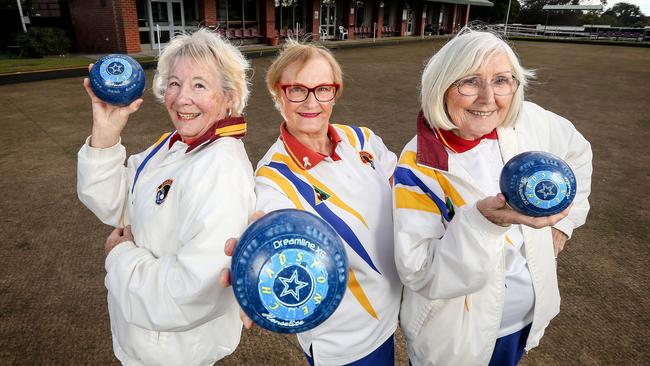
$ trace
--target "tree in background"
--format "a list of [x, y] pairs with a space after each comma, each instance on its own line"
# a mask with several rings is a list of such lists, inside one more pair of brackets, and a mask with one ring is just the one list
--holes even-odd
[[[489, 0], [494, 3], [494, 7], [484, 7], [472, 6], [470, 9], [472, 20], [480, 20], [489, 23], [504, 23], [506, 18], [506, 13], [508, 8], [509, 0]], [[508, 21], [510, 23], [514, 23], [518, 22], [521, 6], [519, 0], [512, 0], [510, 7], [510, 13]]]
[[602, 10], [592, 10], [587, 12], [581, 17], [581, 21], [582, 25], [583, 25], [606, 24], [601, 21], [601, 16], [603, 12]]
[[[22, 27], [19, 13], [16, 0], [0, 0], [0, 49], [4, 50], [6, 47], [15, 45], [14, 38], [14, 34], [22, 31]], [[27, 9], [23, 4], [23, 10]]]
[[525, 0], [522, 6], [519, 18], [520, 22], [524, 24], [546, 24], [547, 18], [548, 16], [548, 24], [561, 25], [578, 25], [583, 14], [581, 11], [576, 10], [554, 11], [548, 12], [542, 9], [544, 5], [580, 5], [580, 0]]
[[648, 24], [645, 16], [640, 9], [639, 6], [623, 2], [615, 4], [609, 9], [603, 13], [600, 19], [600, 24], [609, 24], [613, 26], [632, 27], [642, 27]]
[[[547, 20], [549, 25], [575, 26], [595, 24], [609, 25], [623, 27], [642, 27], [650, 24], [638, 6], [624, 2], [616, 3], [606, 11], [589, 11], [584, 13], [581, 11], [553, 11], [549, 12], [542, 10], [544, 5], [580, 5], [581, 0], [523, 0], [517, 21], [523, 24], [546, 24]], [[607, 6], [608, 0], [600, 0], [603, 7]]]

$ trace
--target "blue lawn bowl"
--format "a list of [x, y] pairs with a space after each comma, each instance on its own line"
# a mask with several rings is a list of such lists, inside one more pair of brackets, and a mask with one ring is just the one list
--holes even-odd
[[500, 176], [500, 188], [510, 206], [517, 211], [528, 216], [540, 217], [553, 215], [561, 212], [567, 208], [575, 198], [576, 192], [576, 181], [575, 176], [568, 164], [558, 157], [550, 153], [538, 151], [531, 151], [516, 155], [505, 164]]
[[232, 259], [231, 277], [234, 294], [242, 309], [257, 325], [274, 332], [283, 333], [300, 333], [316, 327], [328, 318], [336, 309], [342, 300], [346, 290], [348, 275], [348, 262], [343, 243], [334, 229], [326, 222], [314, 214], [296, 209], [284, 209], [267, 214], [249, 226], [240, 238]]
[[95, 63], [91, 69], [89, 76], [90, 84], [91, 88], [97, 97], [106, 103], [117, 106], [125, 106], [130, 104], [143, 95], [146, 84], [146, 79], [144, 71], [140, 64], [134, 59], [126, 55], [116, 54], [111, 54], [102, 57]]

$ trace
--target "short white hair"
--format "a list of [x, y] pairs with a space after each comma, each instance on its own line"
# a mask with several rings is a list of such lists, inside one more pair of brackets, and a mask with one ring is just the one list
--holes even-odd
[[230, 93], [233, 103], [232, 114], [241, 115], [246, 105], [250, 93], [247, 73], [250, 69], [250, 64], [238, 49], [219, 35], [203, 28], [191, 34], [185, 33], [175, 36], [165, 48], [159, 58], [153, 84], [154, 95], [163, 103], [170, 71], [176, 61], [184, 57], [190, 57], [197, 63], [205, 66], [216, 71], [225, 95]]
[[438, 128], [449, 131], [458, 127], [449, 118], [446, 108], [446, 92], [456, 81], [476, 71], [487, 61], [495, 55], [505, 55], [509, 60], [512, 66], [512, 75], [518, 80], [520, 85], [513, 97], [509, 111], [501, 125], [505, 127], [513, 125], [523, 105], [524, 97], [524, 91], [530, 79], [534, 77], [534, 71], [525, 69], [521, 65], [517, 56], [510, 46], [502, 39], [490, 32], [473, 30], [465, 28], [430, 58], [423, 72], [421, 82], [421, 107], [425, 117], [432, 128]]

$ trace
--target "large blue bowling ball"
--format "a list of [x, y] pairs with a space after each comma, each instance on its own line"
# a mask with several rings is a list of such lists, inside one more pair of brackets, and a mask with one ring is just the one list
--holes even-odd
[[576, 190], [576, 181], [575, 176], [568, 164], [558, 157], [550, 153], [538, 151], [531, 151], [516, 155], [505, 164], [500, 176], [500, 188], [510, 206], [517, 211], [523, 214], [536, 217], [553, 215], [561, 212], [568, 207], [575, 198]]
[[336, 231], [326, 222], [317, 216], [308, 212], [294, 209], [284, 209], [267, 214], [249, 226], [240, 238], [232, 258], [231, 278], [234, 294], [242, 309], [257, 325], [272, 331], [282, 333], [299, 333], [313, 328], [325, 321], [338, 307], [346, 291], [348, 271], [348, 262], [344, 246]]
[[94, 64], [90, 72], [89, 78], [91, 88], [97, 97], [106, 103], [118, 106], [124, 106], [128, 105], [143, 95], [146, 84], [146, 79], [144, 71], [140, 64], [135, 60], [127, 55], [115, 54], [111, 54], [102, 57]]

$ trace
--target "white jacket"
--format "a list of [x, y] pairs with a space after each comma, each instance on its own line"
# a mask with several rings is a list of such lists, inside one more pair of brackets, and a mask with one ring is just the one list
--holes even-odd
[[[486, 197], [470, 176], [446, 151], [420, 113], [418, 120], [418, 135], [407, 144], [403, 151], [395, 174], [394, 203], [396, 267], [405, 286], [400, 317], [401, 326], [405, 336], [410, 360], [415, 365], [487, 365], [491, 357], [501, 321], [504, 298], [505, 263], [504, 250], [506, 228], [491, 223], [476, 209], [475, 202]], [[592, 155], [590, 145], [569, 121], [529, 102], [525, 102], [514, 127], [497, 129], [499, 145], [504, 162], [520, 152], [538, 150], [550, 152], [564, 159], [572, 167], [577, 179], [577, 192], [570, 215], [554, 226], [570, 237], [574, 228], [584, 224], [589, 208], [587, 198], [590, 192]], [[536, 230], [522, 225], [526, 258], [533, 282], [535, 297], [533, 321], [525, 350], [537, 346], [549, 322], [559, 311], [560, 300], [550, 226]], [[426, 193], [428, 189], [440, 199], [437, 205]]]
[[[120, 144], [104, 149], [91, 148], [87, 142], [78, 153], [78, 195], [81, 200], [102, 222], [114, 226], [132, 225], [134, 241], [118, 245], [107, 255], [105, 284], [108, 290], [108, 303], [115, 355], [125, 365], [210, 365], [233, 352], [239, 343], [242, 325], [232, 290], [221, 288], [218, 282], [221, 269], [230, 267], [230, 258], [224, 255], [223, 246], [227, 238], [240, 236], [255, 205], [252, 168], [241, 141], [229, 137], [217, 139], [187, 153], [188, 146], [179, 140], [170, 147], [164, 141], [159, 151], [151, 157], [139, 175], [135, 189], [131, 192], [136, 170], [156, 145], [139, 154], [130, 157], [125, 168], [125, 148]], [[169, 188], [165, 198], [156, 202], [157, 194], [165, 183]]]

